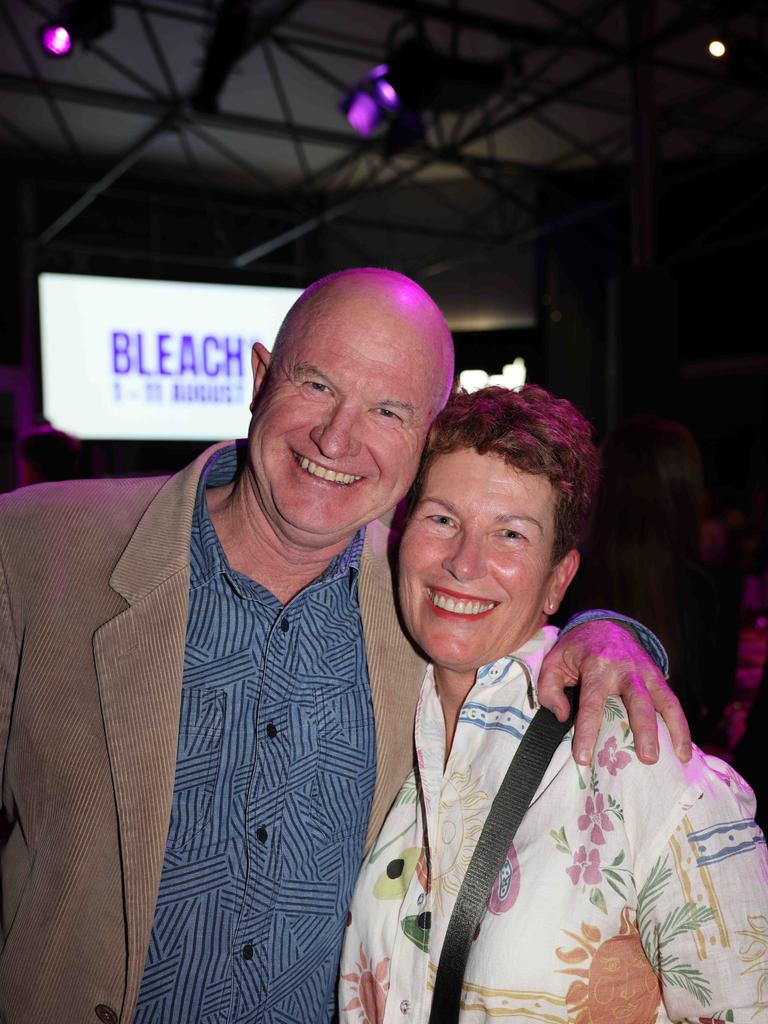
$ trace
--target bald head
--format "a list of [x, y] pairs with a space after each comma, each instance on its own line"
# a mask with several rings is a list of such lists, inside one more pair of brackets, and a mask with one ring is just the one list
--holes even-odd
[[[412, 362], [434, 416], [445, 405], [453, 383], [454, 355], [451, 334], [439, 309], [427, 292], [405, 275], [381, 268], [354, 268], [329, 275], [310, 285], [293, 305], [282, 324], [273, 349], [273, 368], [280, 366], [289, 352], [295, 357], [296, 348], [314, 334], [331, 329], [334, 319], [354, 323], [362, 336], [366, 334], [380, 336], [382, 343], [381, 359], [407, 359]], [[403, 335], [409, 338], [409, 351], [405, 354], [395, 340]]]
[[253, 347], [254, 399], [249, 438], [249, 481], [264, 521], [268, 521], [275, 537], [284, 539], [291, 548], [312, 548], [329, 557], [346, 546], [359, 528], [383, 515], [403, 497], [414, 478], [429, 427], [450, 393], [453, 371], [453, 349], [450, 333], [435, 303], [417, 284], [401, 274], [381, 269], [356, 269], [326, 277], [306, 290], [286, 317], [272, 353], [258, 342]]

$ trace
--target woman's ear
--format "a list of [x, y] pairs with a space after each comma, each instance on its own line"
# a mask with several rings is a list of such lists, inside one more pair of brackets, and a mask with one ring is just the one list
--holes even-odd
[[571, 549], [557, 564], [553, 569], [544, 610], [545, 614], [552, 615], [557, 611], [568, 588], [579, 567], [580, 561], [579, 552], [575, 549]]

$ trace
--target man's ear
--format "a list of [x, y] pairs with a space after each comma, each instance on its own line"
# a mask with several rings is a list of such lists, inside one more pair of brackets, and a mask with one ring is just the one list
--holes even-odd
[[253, 345], [251, 353], [251, 362], [253, 377], [253, 383], [252, 400], [250, 406], [250, 411], [253, 412], [258, 394], [262, 388], [268, 372], [271, 363], [272, 357], [271, 353], [262, 343], [257, 341]]
[[554, 614], [558, 609], [567, 589], [576, 573], [580, 563], [580, 555], [576, 549], [570, 549], [553, 570], [550, 585], [548, 589], [545, 610], [545, 614], [550, 615]]

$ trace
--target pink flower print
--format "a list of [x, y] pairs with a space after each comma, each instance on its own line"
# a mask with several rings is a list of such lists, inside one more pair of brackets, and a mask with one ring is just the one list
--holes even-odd
[[600, 869], [600, 862], [601, 856], [599, 850], [592, 848], [588, 856], [588, 863], [584, 870], [584, 882], [590, 885], [598, 885], [602, 880], [602, 875]]
[[602, 875], [600, 869], [600, 852], [594, 848], [587, 854], [586, 848], [582, 844], [573, 856], [573, 864], [565, 869], [574, 885], [577, 885], [583, 872], [584, 882], [590, 885], [598, 885], [602, 880]]
[[573, 861], [572, 865], [566, 868], [566, 872], [569, 876], [573, 884], [577, 885], [580, 879], [582, 870], [587, 860], [586, 848], [582, 844], [573, 855]]
[[613, 777], [620, 770], [627, 766], [631, 760], [630, 754], [625, 751], [617, 749], [617, 741], [615, 737], [611, 737], [602, 749], [598, 754], [598, 764], [602, 767], [607, 767], [609, 772]]
[[579, 829], [585, 832], [591, 825], [590, 840], [593, 845], [605, 845], [605, 839], [603, 833], [614, 829], [608, 815], [604, 809], [604, 800], [602, 794], [598, 793], [593, 801], [592, 795], [587, 797], [585, 807], [585, 813], [579, 816], [577, 823]]

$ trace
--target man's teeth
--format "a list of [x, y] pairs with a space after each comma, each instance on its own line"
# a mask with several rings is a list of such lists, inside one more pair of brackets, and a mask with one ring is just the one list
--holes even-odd
[[362, 477], [349, 474], [336, 472], [318, 465], [305, 457], [296, 457], [301, 467], [311, 474], [329, 481], [346, 485], [354, 483]]
[[467, 601], [450, 597], [430, 589], [428, 593], [433, 604], [439, 608], [461, 615], [477, 615], [489, 610], [495, 606], [496, 602], [487, 602], [472, 600]]

